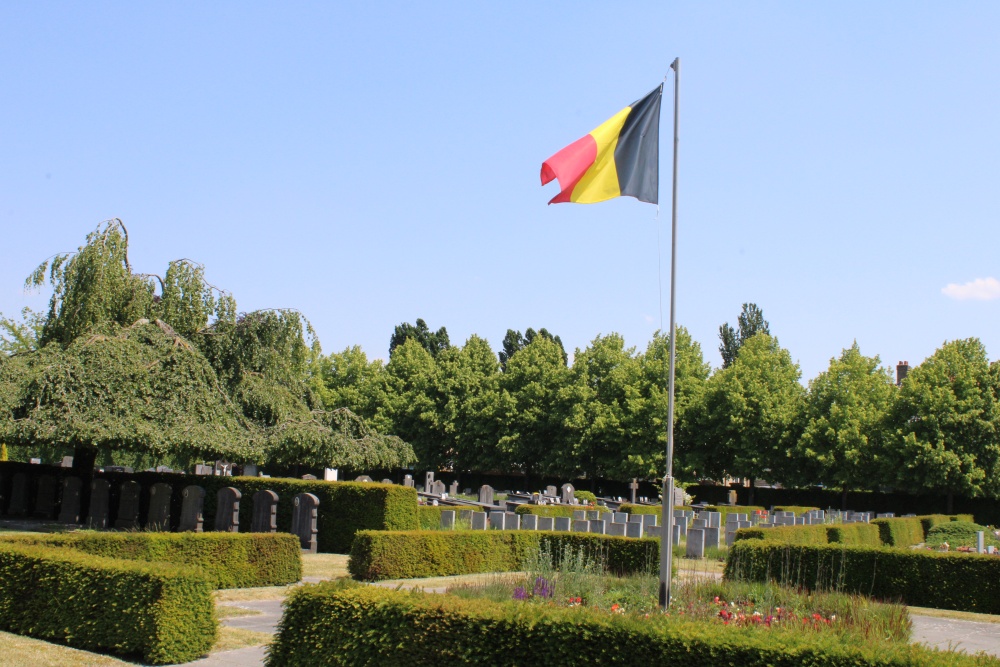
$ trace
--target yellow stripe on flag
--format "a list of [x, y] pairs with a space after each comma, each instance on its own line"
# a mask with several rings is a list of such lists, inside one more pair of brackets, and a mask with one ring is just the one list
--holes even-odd
[[626, 107], [590, 133], [594, 138], [597, 145], [597, 156], [594, 163], [573, 189], [570, 201], [578, 203], [597, 203], [620, 196], [620, 188], [614, 159], [616, 146], [620, 132], [632, 108]]

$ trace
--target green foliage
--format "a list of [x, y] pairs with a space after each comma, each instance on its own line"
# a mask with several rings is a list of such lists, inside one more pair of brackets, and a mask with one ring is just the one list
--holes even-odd
[[556, 343], [562, 350], [563, 361], [564, 365], [568, 364], [568, 355], [559, 336], [553, 336], [547, 329], [543, 328], [537, 331], [529, 327], [523, 336], [520, 332], [512, 329], [508, 329], [502, 342], [502, 350], [497, 354], [502, 368], [505, 370], [507, 362], [513, 355], [531, 343], [536, 336], [544, 337]]
[[929, 531], [925, 541], [928, 546], [937, 546], [947, 542], [952, 549], [960, 546], [973, 547], [977, 546], [977, 532], [984, 532], [985, 544], [1000, 547], [1000, 543], [989, 528], [975, 523], [963, 521], [955, 521], [935, 525]]
[[38, 348], [38, 342], [45, 320], [42, 314], [33, 312], [29, 307], [22, 308], [20, 321], [5, 317], [0, 312], [0, 356], [30, 352]]
[[595, 510], [603, 513], [611, 511], [607, 508], [598, 506], [591, 508], [586, 508], [577, 506], [555, 505], [540, 505], [522, 504], [517, 507], [515, 511], [518, 514], [532, 514], [537, 516], [573, 518], [574, 511], [580, 511], [586, 509]]
[[1, 542], [0, 547], [0, 628], [12, 632], [65, 643], [78, 648], [112, 652], [125, 657], [139, 658], [150, 664], [170, 664], [188, 662], [208, 652], [216, 639], [217, 625], [210, 584], [200, 568], [163, 563], [144, 563], [93, 556], [68, 549], [56, 549]]
[[574, 491], [574, 497], [578, 499], [579, 501], [589, 503], [596, 503], [596, 496], [594, 493], [587, 491]]
[[901, 387], [893, 416], [893, 461], [898, 483], [905, 488], [965, 495], [969, 497], [987, 496], [997, 498], [1000, 490], [996, 480], [1000, 478], [1000, 411], [994, 380], [984, 346], [977, 338], [947, 342], [908, 374]]
[[301, 547], [297, 538], [290, 534], [184, 533], [162, 533], [148, 532], [104, 533], [83, 531], [74, 533], [21, 535], [6, 538], [4, 543], [28, 544], [71, 549], [92, 555], [121, 560], [196, 566], [202, 569], [213, 587], [218, 589], [274, 586], [295, 583], [301, 579]]
[[417, 318], [415, 326], [405, 322], [396, 326], [389, 345], [390, 356], [395, 349], [403, 344], [408, 340], [414, 340], [431, 355], [435, 357], [442, 351], [450, 347], [449, 337], [445, 327], [440, 328], [437, 332], [431, 332], [426, 323], [423, 319]]
[[840, 489], [868, 488], [874, 472], [886, 466], [885, 421], [891, 411], [897, 392], [891, 370], [881, 367], [879, 358], [862, 356], [855, 341], [851, 348], [845, 349], [839, 359], [831, 359], [829, 369], [811, 381], [802, 416], [802, 433], [790, 455], [798, 464], [793, 467], [801, 483], [822, 483]]
[[268, 649], [268, 667], [376, 664], [404, 664], [419, 667], [439, 665], [550, 665], [554, 667], [575, 667], [582, 664], [681, 664], [692, 667], [714, 667], [721, 664], [754, 667], [821, 665], [825, 667], [935, 667], [997, 664], [995, 659], [944, 653], [902, 643], [844, 642], [840, 634], [807, 632], [749, 632], [744, 628], [690, 621], [682, 617], [623, 615], [581, 607], [571, 608], [394, 591], [376, 587], [344, 588], [328, 582], [300, 587], [290, 595], [275, 640]]
[[809, 590], [830, 590], [863, 594], [877, 599], [902, 601], [909, 605], [995, 614], [1000, 612], [1000, 559], [984, 555], [934, 552], [918, 550], [836, 545], [792, 545], [761, 540], [743, 539], [731, 546], [724, 577], [731, 580], [773, 582]]
[[770, 334], [769, 329], [769, 324], [764, 318], [761, 310], [755, 303], [744, 303], [738, 319], [738, 324], [736, 330], [726, 322], [719, 329], [720, 345], [719, 350], [723, 360], [723, 368], [728, 368], [735, 360], [744, 343], [758, 333]]
[[883, 545], [893, 547], [904, 548], [919, 544], [924, 542], [925, 536], [921, 521], [917, 516], [901, 518], [881, 519], [872, 520], [871, 525], [878, 526], [880, 539]]
[[658, 562], [659, 541], [655, 539], [633, 539], [592, 534], [530, 531], [362, 531], [357, 534], [352, 546], [348, 569], [354, 579], [377, 580], [455, 575], [488, 572], [508, 572], [521, 570], [530, 554], [536, 554], [540, 548], [553, 552], [570, 548], [604, 564], [609, 571], [617, 574], [644, 571]]

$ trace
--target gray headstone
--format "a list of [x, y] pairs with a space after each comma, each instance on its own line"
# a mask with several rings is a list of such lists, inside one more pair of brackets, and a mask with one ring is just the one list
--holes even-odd
[[391, 479], [385, 478], [386, 479], [382, 479], [381, 482], [383, 484], [392, 484], [394, 483]]
[[599, 520], [601, 517], [601, 512], [598, 510], [586, 510], [586, 518], [591, 521], [595, 520]]
[[612, 519], [613, 523], [619, 523], [623, 524], [628, 522], [629, 515], [626, 513], [619, 512], [615, 512], [610, 516], [614, 517]]
[[242, 476], [254, 477], [258, 476], [258, 470], [257, 465], [248, 463], [242, 465]]
[[587, 510], [572, 510], [572, 516], [573, 520], [587, 520]]
[[472, 512], [471, 527], [474, 530], [483, 530], [487, 528], [487, 513], [483, 512]]
[[59, 516], [58, 519], [60, 523], [75, 524], [80, 522], [82, 481], [77, 477], [66, 477], [63, 481], [62, 497]]
[[490, 525], [490, 529], [502, 530], [504, 526], [504, 512], [500, 511], [492, 511], [489, 513]]
[[369, 483], [373, 482], [372, 478], [370, 476], [366, 475], [362, 475], [357, 477], [356, 476], [355, 482], [360, 482]]
[[705, 530], [700, 528], [691, 528], [688, 532], [686, 546], [686, 556], [689, 558], [704, 558], [705, 546]]
[[456, 512], [453, 510], [445, 510], [441, 512], [440, 523], [441, 528], [448, 529], [454, 529], [455, 527]]
[[536, 530], [543, 531], [551, 531], [555, 529], [554, 524], [554, 518], [552, 517], [539, 516], [537, 522]]
[[642, 523], [644, 527], [644, 530], [648, 532], [651, 526], [656, 526], [658, 522], [658, 517], [654, 514], [642, 514]]
[[676, 524], [672, 524], [672, 545], [679, 545], [681, 534], [680, 526]]
[[467, 525], [471, 525], [473, 510], [467, 509], [463, 509], [458, 511], [458, 519], [463, 522]]
[[89, 507], [89, 515], [86, 522], [88, 528], [96, 530], [103, 530], [108, 528], [110, 504], [109, 501], [109, 481], [102, 479], [96, 479], [91, 482], [91, 491]]
[[300, 493], [293, 497], [292, 531], [300, 540], [300, 544], [303, 550], [312, 553], [317, 553], [318, 515], [319, 500], [315, 495], [308, 493]]
[[489, 505], [494, 505], [494, 489], [488, 485], [484, 485], [479, 489], [478, 498], [479, 503]]
[[548, 485], [545, 490], [544, 495], [550, 497], [558, 497], [558, 491], [557, 487], [553, 485]]
[[626, 527], [626, 523], [611, 523], [606, 525], [607, 530], [605, 534], [616, 536], [625, 536]]
[[721, 529], [718, 527], [709, 527], [705, 529], [704, 537], [705, 547], [713, 547], [717, 549], [720, 545], [720, 533]]
[[208, 476], [212, 475], [214, 471], [213, 466], [205, 464], [196, 464], [194, 470], [194, 474], [202, 476]]
[[985, 538], [984, 531], [977, 531], [976, 534], [977, 543], [976, 550], [977, 548], [977, 553], [981, 554], [985, 553]]
[[434, 472], [426, 472], [425, 474], [424, 491], [427, 493], [431, 493], [432, 487], [434, 480]]
[[567, 483], [561, 486], [561, 502], [565, 504], [573, 504], [575, 497], [575, 489], [572, 484]]
[[251, 532], [256, 533], [276, 533], [277, 525], [276, 519], [277, 515], [278, 495], [274, 492], [270, 490], [260, 490], [255, 493], [252, 499], [253, 505], [251, 528]]
[[600, 519], [593, 519], [589, 521], [589, 533], [602, 534], [602, 535], [607, 533], [607, 521]]
[[67, 468], [72, 468], [73, 464], [74, 458], [73, 456], [64, 456], [60, 465], [60, 467]]
[[515, 512], [508, 512], [504, 512], [504, 530], [520, 530], [520, 516]]
[[18, 472], [13, 475], [12, 484], [11, 496], [7, 514], [13, 516], [23, 516], [28, 514], [30, 507], [28, 478], [24, 473]]
[[121, 483], [119, 498], [118, 510], [114, 527], [121, 530], [133, 530], [138, 528], [139, 523], [140, 485], [132, 479]]
[[157, 483], [152, 486], [150, 490], [150, 498], [146, 524], [146, 529], [154, 531], [170, 531], [170, 520], [171, 500], [172, 490], [170, 485], [165, 483]]
[[675, 488], [673, 493], [674, 495], [674, 506], [683, 506], [685, 502], [685, 497], [684, 490], [680, 488]]
[[554, 517], [554, 524], [553, 529], [556, 531], [561, 531], [565, 532], [570, 531], [571, 527], [572, 520], [568, 517]]
[[642, 515], [636, 514], [629, 514], [627, 523], [633, 523], [642, 524]]
[[404, 486], [413, 488], [414, 484], [412, 475], [408, 474], [404, 476], [404, 483], [403, 481]]
[[447, 493], [446, 485], [440, 480], [437, 480], [431, 483], [431, 489], [430, 493], [437, 496], [442, 497]]
[[315, 481], [318, 479], [317, 476], [310, 474], [306, 474], [301, 476], [301, 479], [307, 481]]
[[643, 526], [641, 522], [630, 522], [625, 525], [625, 536], [632, 538], [643, 538]]
[[692, 528], [697, 529], [703, 529], [708, 527], [707, 520], [702, 518], [697, 518], [692, 523]]
[[654, 525], [643, 525], [644, 536], [647, 537], [660, 538], [662, 530], [661, 527]]
[[451, 483], [448, 489], [449, 496], [454, 497], [458, 495], [459, 485], [457, 481]]
[[34, 515], [41, 518], [52, 519], [56, 517], [57, 482], [56, 478], [50, 475], [43, 475], [38, 478], [37, 487], [37, 494]]
[[183, 532], [202, 532], [204, 520], [203, 511], [205, 492], [204, 488], [196, 485], [189, 485], [183, 489], [181, 493], [182, 499], [182, 504], [180, 521], [178, 527], [178, 531]]
[[573, 520], [571, 527], [572, 532], [589, 532], [590, 526], [590, 521], [583, 519], [585, 520]]
[[531, 514], [526, 514], [521, 517], [521, 521], [520, 530], [537, 530], [538, 526], [538, 516]]
[[637, 493], [639, 486], [637, 480], [634, 477], [629, 485], [630, 495], [630, 503], [635, 504], [637, 500]]
[[214, 529], [219, 532], [238, 532], [239, 526], [239, 511], [241, 496], [241, 492], [233, 487], [225, 487], [217, 491], [217, 498]]

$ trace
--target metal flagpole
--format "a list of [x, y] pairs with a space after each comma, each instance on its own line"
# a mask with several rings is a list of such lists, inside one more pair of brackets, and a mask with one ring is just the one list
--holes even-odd
[[673, 460], [673, 431], [676, 339], [675, 324], [676, 259], [677, 245], [677, 198], [679, 81], [680, 67], [679, 58], [675, 58], [670, 67], [675, 73], [672, 205], [671, 275], [670, 296], [670, 351], [669, 362], [666, 472], [663, 481], [663, 491], [660, 554], [660, 577], [659, 600], [661, 608], [665, 611], [669, 608], [671, 594], [673, 518], [674, 504], [673, 500], [674, 482], [672, 474]]

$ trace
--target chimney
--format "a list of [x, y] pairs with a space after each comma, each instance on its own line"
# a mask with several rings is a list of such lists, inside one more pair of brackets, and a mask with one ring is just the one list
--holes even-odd
[[908, 361], [899, 361], [896, 368], [896, 374], [897, 378], [896, 382], [897, 386], [900, 386], [907, 375], [910, 369]]

